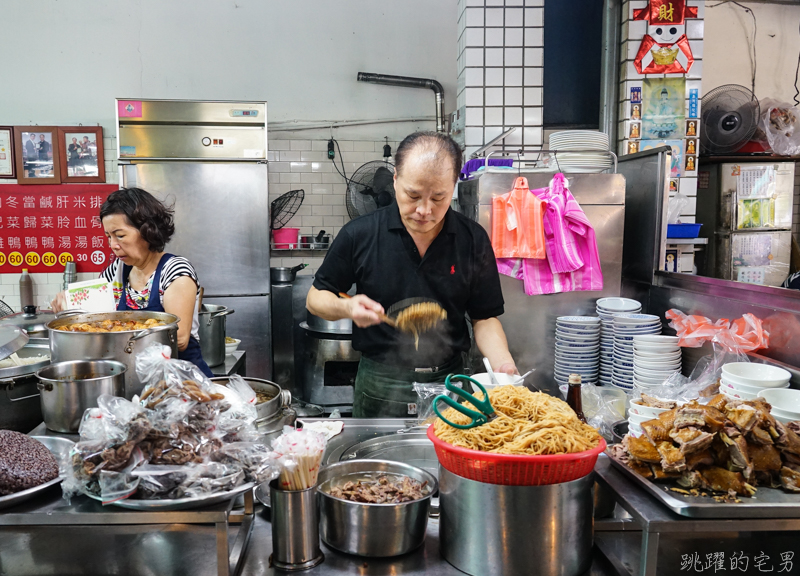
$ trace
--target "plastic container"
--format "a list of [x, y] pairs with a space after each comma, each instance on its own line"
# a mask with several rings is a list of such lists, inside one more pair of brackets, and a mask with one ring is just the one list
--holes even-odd
[[598, 446], [593, 449], [578, 453], [551, 455], [512, 455], [488, 453], [454, 446], [441, 440], [435, 435], [434, 426], [429, 426], [427, 432], [428, 437], [433, 443], [440, 464], [448, 471], [459, 476], [484, 483], [514, 486], [539, 486], [567, 482], [581, 478], [592, 472], [599, 455], [606, 447], [606, 442], [601, 437]]
[[298, 239], [299, 237], [299, 228], [280, 228], [272, 231], [274, 246], [275, 249], [294, 249], [298, 247], [299, 243]]
[[31, 277], [29, 274], [27, 269], [22, 269], [22, 273], [19, 280], [20, 300], [22, 310], [24, 310], [30, 306], [35, 306], [33, 294], [33, 282]]
[[668, 224], [667, 233], [667, 238], [697, 238], [702, 224], [687, 223], [685, 224]]

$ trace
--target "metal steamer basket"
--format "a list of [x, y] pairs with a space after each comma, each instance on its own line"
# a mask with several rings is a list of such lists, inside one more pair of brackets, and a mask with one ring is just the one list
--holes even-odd
[[[296, 414], [290, 407], [292, 400], [291, 392], [287, 390], [282, 390], [280, 386], [267, 380], [245, 377], [243, 378], [254, 391], [263, 393], [273, 396], [269, 401], [256, 404], [257, 419], [256, 424], [259, 432], [263, 437], [268, 438], [273, 434], [279, 435], [282, 431], [284, 425], [294, 425]], [[228, 377], [211, 378], [211, 381], [226, 387], [229, 381]]]
[[[125, 374], [125, 398], [130, 399], [141, 391], [144, 384], [140, 381], [135, 369], [135, 357], [153, 343], [169, 346], [172, 350], [172, 358], [178, 358], [177, 333], [178, 317], [169, 313], [141, 311], [121, 311], [106, 313], [87, 313], [80, 311], [68, 311], [46, 325], [50, 334], [51, 359], [53, 363], [71, 360], [117, 360], [127, 367]], [[155, 318], [166, 325], [147, 329], [104, 333], [72, 332], [59, 329], [73, 324], [96, 322], [105, 320], [142, 321]]]

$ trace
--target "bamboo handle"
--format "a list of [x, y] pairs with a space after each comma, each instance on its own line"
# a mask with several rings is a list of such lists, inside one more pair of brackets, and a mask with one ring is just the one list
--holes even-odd
[[[396, 327], [396, 322], [390, 317], [383, 313], [377, 313], [381, 321], [392, 327]], [[339, 292], [339, 296], [346, 299], [351, 299], [351, 296], [343, 292]]]

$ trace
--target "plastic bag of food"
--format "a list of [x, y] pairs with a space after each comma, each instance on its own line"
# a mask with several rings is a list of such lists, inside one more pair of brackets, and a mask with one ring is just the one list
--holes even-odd
[[224, 442], [251, 442], [257, 440], [258, 434], [255, 423], [258, 416], [256, 408], [257, 398], [255, 392], [240, 375], [235, 375], [230, 377], [227, 387], [212, 383], [212, 385], [216, 390], [224, 395], [229, 408], [219, 413], [218, 421], [218, 433]]
[[85, 410], [79, 429], [79, 434], [82, 441], [110, 444], [121, 443], [132, 440], [137, 441], [145, 437], [151, 428], [149, 421], [144, 410], [138, 405], [124, 398], [108, 395], [100, 395], [97, 401], [98, 407]]
[[669, 199], [668, 208], [668, 214], [667, 218], [668, 224], [674, 224], [679, 223], [680, 217], [681, 215], [687, 207], [690, 201], [688, 197], [680, 193], [677, 193]]
[[176, 495], [181, 498], [194, 498], [231, 490], [245, 483], [245, 472], [237, 466], [231, 466], [217, 462], [209, 462], [197, 466], [196, 473], [192, 474], [180, 487]]
[[791, 104], [767, 98], [760, 101], [761, 111], [761, 118], [760, 127], [766, 135], [768, 144], [776, 154], [791, 156], [800, 153], [800, 110]]
[[131, 473], [138, 481], [138, 488], [134, 498], [143, 500], [164, 499], [176, 499], [182, 497], [183, 491], [182, 487], [192, 475], [197, 474], [196, 465], [189, 465], [177, 466], [144, 464]]
[[[624, 395], [619, 398], [612, 397], [611, 390], [584, 382], [581, 386], [581, 400], [583, 412], [588, 424], [597, 429], [600, 434], [609, 442], [613, 439], [612, 429], [614, 423], [625, 418], [625, 408], [626, 402]], [[559, 389], [566, 400], [569, 385], [560, 385]], [[614, 388], [614, 393], [619, 389]]]
[[280, 471], [278, 460], [279, 455], [262, 444], [247, 442], [238, 442], [225, 445], [211, 455], [211, 460], [231, 466], [239, 466], [244, 472], [246, 481], [260, 483], [269, 481], [277, 477]]

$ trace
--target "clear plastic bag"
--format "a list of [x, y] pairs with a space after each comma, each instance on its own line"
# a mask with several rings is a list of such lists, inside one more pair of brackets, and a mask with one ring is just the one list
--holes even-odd
[[776, 154], [791, 156], [800, 154], [800, 110], [789, 103], [782, 102], [769, 98], [760, 100], [761, 112], [760, 128], [765, 133], [768, 144]]
[[233, 375], [226, 386], [212, 385], [219, 392], [225, 395], [225, 400], [231, 406], [226, 410], [220, 413], [218, 420], [218, 433], [224, 442], [251, 442], [257, 440], [258, 434], [255, 423], [258, 416], [256, 408], [257, 397], [255, 392], [240, 375]]
[[231, 466], [238, 466], [244, 471], [246, 480], [258, 483], [258, 484], [269, 481], [277, 477], [280, 471], [280, 466], [278, 462], [278, 455], [263, 444], [244, 442], [227, 444], [212, 454], [212, 460]]
[[[441, 395], [446, 395], [459, 402], [460, 398], [456, 394], [447, 390], [444, 383], [423, 383], [413, 382], [413, 388], [417, 395], [417, 420], [419, 425], [428, 425], [433, 423], [437, 417], [433, 409], [433, 401], [436, 396]], [[463, 388], [463, 381], [455, 380], [450, 383]]]
[[[625, 418], [626, 402], [624, 395], [616, 396], [617, 389], [599, 387], [590, 383], [581, 383], [581, 400], [583, 412], [588, 424], [597, 429], [608, 442], [613, 439], [612, 427], [614, 423]], [[559, 389], [566, 400], [568, 385], [560, 385]]]
[[690, 201], [688, 197], [678, 192], [669, 199], [667, 220], [669, 225], [679, 223], [680, 217], [689, 204]]

